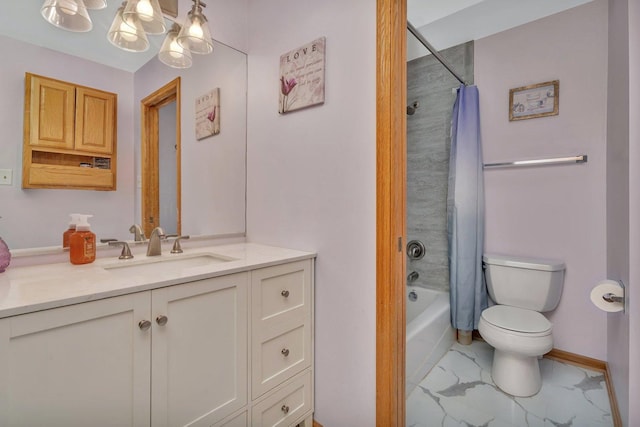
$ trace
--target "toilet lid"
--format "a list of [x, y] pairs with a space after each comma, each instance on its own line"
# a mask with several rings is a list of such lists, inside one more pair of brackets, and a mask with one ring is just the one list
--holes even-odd
[[516, 332], [531, 333], [543, 333], [551, 330], [552, 324], [540, 313], [535, 311], [514, 307], [502, 305], [495, 305], [483, 311], [481, 315], [484, 320], [498, 327]]

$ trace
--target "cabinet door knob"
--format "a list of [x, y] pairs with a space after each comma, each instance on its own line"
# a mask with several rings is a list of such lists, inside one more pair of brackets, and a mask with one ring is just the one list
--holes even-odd
[[157, 325], [163, 326], [166, 325], [168, 321], [168, 317], [164, 315], [161, 315], [156, 318]]
[[281, 293], [282, 296], [286, 298], [288, 298], [289, 294], [290, 294], [288, 290], [282, 290]]
[[281, 353], [284, 357], [288, 357], [289, 353], [290, 353], [289, 349], [285, 348], [284, 347], [281, 351]]
[[139, 328], [144, 331], [148, 330], [151, 326], [151, 322], [148, 320], [141, 320], [138, 324]]
[[284, 414], [288, 414], [290, 408], [285, 404], [281, 407], [281, 409]]

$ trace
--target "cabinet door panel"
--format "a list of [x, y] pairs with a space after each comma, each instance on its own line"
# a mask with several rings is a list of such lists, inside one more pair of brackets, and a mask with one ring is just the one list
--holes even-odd
[[75, 149], [79, 151], [84, 151], [111, 154], [113, 150], [113, 144], [115, 124], [115, 110], [116, 106], [115, 95], [97, 90], [83, 87], [78, 87], [76, 93], [76, 136]]
[[152, 359], [152, 426], [211, 425], [238, 410], [247, 403], [247, 368], [248, 314], [247, 273], [242, 273], [169, 287], [152, 291], [153, 319], [166, 315], [168, 321], [162, 326], [155, 320], [153, 326]]
[[28, 98], [30, 102], [30, 145], [35, 146], [62, 149], [74, 149], [74, 133], [75, 89], [73, 85], [54, 80], [27, 75], [27, 84], [31, 92]]
[[0, 426], [53, 426], [106, 425], [130, 426], [149, 425], [150, 385], [150, 331], [139, 330], [138, 321], [150, 318], [150, 293], [140, 293], [12, 317], [0, 320]]

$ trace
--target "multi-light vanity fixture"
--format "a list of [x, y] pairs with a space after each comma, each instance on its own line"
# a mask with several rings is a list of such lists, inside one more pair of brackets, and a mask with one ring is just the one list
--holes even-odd
[[[213, 44], [207, 20], [201, 9], [207, 6], [199, 0], [193, 0], [194, 4], [182, 26], [175, 22], [167, 32], [166, 22], [158, 0], [125, 0], [118, 9], [107, 34], [107, 39], [114, 45], [121, 49], [132, 52], [144, 52], [150, 47], [147, 34], [154, 35], [167, 33], [158, 55], [160, 61], [174, 68], [189, 68], [192, 64], [191, 53], [206, 54], [213, 52]], [[74, 32], [86, 32], [92, 30], [92, 23], [87, 9], [104, 9], [107, 5], [106, 0], [45, 0], [40, 12], [46, 21], [57, 27]]]

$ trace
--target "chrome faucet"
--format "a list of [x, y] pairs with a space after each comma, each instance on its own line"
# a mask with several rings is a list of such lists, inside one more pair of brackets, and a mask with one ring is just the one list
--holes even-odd
[[143, 242], [146, 241], [146, 237], [143, 231], [142, 230], [140, 225], [136, 224], [135, 224], [130, 227], [129, 232], [134, 234], [134, 241], [138, 242], [139, 241]]
[[151, 233], [148, 243], [147, 256], [157, 256], [161, 255], [161, 240], [165, 237], [165, 233], [161, 227], [155, 227]]

